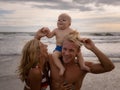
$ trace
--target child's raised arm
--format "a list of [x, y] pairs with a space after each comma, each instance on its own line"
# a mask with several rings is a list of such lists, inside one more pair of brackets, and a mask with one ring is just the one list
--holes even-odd
[[55, 36], [55, 30], [51, 31], [48, 29], [50, 28], [44, 27], [43, 32], [44, 32], [48, 33], [45, 35], [49, 38], [53, 38], [51, 37]]

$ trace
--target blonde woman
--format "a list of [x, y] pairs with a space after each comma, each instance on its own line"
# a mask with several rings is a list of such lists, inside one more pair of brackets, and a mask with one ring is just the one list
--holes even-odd
[[24, 90], [45, 90], [47, 88], [48, 84], [48, 75], [47, 60], [48, 56], [47, 49], [47, 45], [45, 45], [38, 40], [37, 39], [33, 39], [29, 41], [28, 41], [23, 48], [22, 52], [22, 56], [20, 64], [18, 70], [20, 79], [24, 82], [25, 82], [25, 85]]

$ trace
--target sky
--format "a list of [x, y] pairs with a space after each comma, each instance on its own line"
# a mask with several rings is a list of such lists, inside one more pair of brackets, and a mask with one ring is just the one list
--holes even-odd
[[43, 27], [47, 27], [51, 30], [52, 30], [57, 27], [57, 20], [58, 16], [62, 13], [66, 13], [70, 15], [72, 19], [72, 23], [70, 27], [81, 32], [120, 32], [120, 0], [0, 0], [0, 32], [34, 32]]

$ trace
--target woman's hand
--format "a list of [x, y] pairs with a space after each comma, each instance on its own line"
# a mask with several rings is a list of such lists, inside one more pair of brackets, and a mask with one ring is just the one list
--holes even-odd
[[49, 33], [49, 29], [48, 29], [44, 27], [40, 29], [36, 32], [35, 37], [36, 39], [40, 40], [40, 38], [45, 36]]
[[64, 82], [62, 86], [63, 86], [63, 90], [75, 90], [75, 89], [74, 85], [70, 83]]

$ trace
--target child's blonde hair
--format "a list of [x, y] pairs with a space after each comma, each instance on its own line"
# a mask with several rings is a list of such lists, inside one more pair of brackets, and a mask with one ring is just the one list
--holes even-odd
[[73, 31], [68, 35], [65, 37], [65, 41], [66, 39], [75, 43], [76, 45], [81, 46], [82, 46], [82, 43], [80, 41], [80, 33], [75, 30]]

